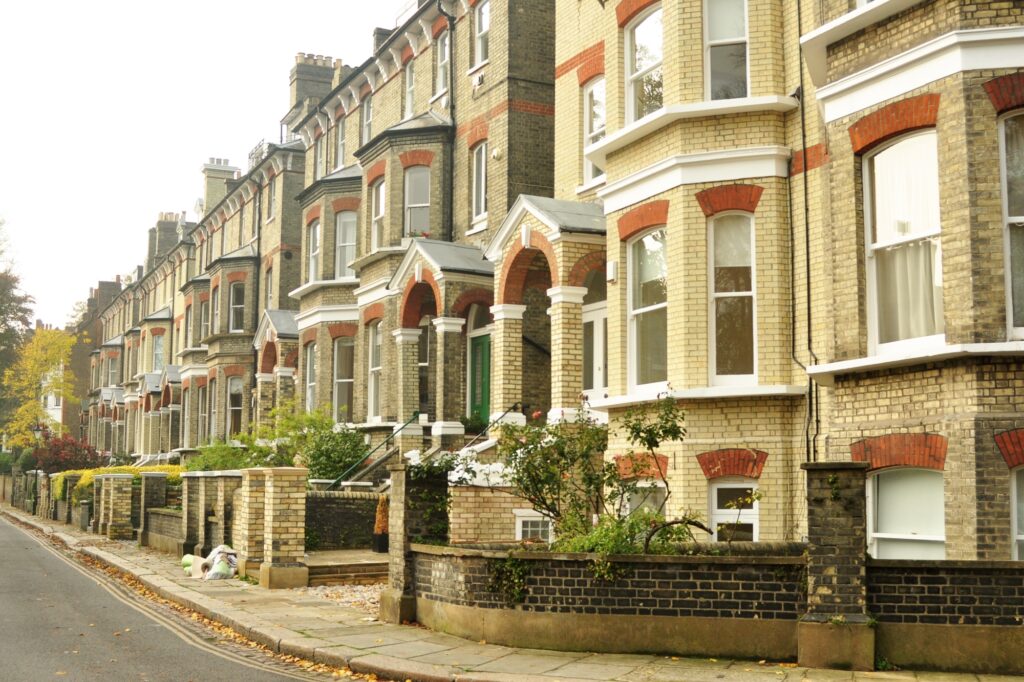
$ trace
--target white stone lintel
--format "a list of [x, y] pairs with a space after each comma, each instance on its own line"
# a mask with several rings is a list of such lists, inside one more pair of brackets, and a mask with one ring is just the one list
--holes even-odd
[[526, 305], [516, 304], [500, 304], [491, 306], [490, 310], [496, 322], [500, 320], [522, 320], [524, 314], [526, 309]]

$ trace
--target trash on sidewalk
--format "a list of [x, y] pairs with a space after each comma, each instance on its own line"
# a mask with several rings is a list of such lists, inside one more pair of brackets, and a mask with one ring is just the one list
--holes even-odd
[[181, 560], [182, 567], [186, 574], [205, 580], [227, 579], [234, 577], [237, 572], [237, 552], [227, 545], [220, 545], [212, 550], [210, 554], [205, 559], [188, 554], [184, 555]]

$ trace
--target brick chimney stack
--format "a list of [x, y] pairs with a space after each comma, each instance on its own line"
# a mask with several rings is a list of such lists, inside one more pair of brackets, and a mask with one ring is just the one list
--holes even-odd
[[[228, 191], [227, 181], [234, 178], [239, 169], [230, 165], [227, 159], [210, 157], [207, 163], [202, 166], [202, 171], [204, 178], [203, 213], [209, 211], [220, 201], [225, 197]], [[199, 220], [204, 216], [200, 215]]]

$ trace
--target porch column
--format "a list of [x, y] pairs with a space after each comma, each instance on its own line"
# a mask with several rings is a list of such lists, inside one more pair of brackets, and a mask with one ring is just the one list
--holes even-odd
[[583, 389], [583, 343], [582, 304], [587, 291], [586, 287], [559, 286], [546, 290], [551, 302], [548, 312], [551, 320], [551, 408], [548, 413], [548, 422], [576, 421], [580, 406], [580, 399]]
[[438, 317], [432, 321], [437, 334], [435, 359], [435, 398], [436, 412], [431, 432], [434, 445], [446, 450], [460, 449], [464, 442], [465, 429], [459, 418], [465, 413], [466, 382], [464, 345], [465, 341], [461, 333], [465, 323], [464, 318]]
[[[510, 406], [522, 400], [523, 342], [523, 316], [527, 306], [519, 304], [499, 304], [491, 307], [494, 323], [494, 330], [492, 334], [491, 375], [491, 414], [488, 421], [494, 422]], [[525, 417], [522, 413], [513, 411], [501, 418], [504, 423], [525, 424]]]
[[255, 425], [257, 429], [261, 426], [266, 424], [269, 425], [270, 413], [275, 406], [275, 373], [260, 373], [256, 375], [257, 384], [256, 389], [256, 404]]
[[423, 427], [417, 422], [401, 427], [419, 407], [419, 384], [418, 345], [421, 329], [403, 328], [392, 331], [397, 347], [398, 383], [398, 405], [397, 424], [395, 428], [397, 445], [402, 453], [412, 450], [423, 450]]
[[137, 411], [136, 410], [136, 403], [126, 403], [125, 426], [125, 435], [123, 453], [130, 454], [135, 451], [134, 445], [136, 436], [135, 431]]

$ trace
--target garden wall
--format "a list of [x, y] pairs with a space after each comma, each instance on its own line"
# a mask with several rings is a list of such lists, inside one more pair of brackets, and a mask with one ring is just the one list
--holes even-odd
[[[513, 646], [581, 651], [719, 656], [754, 658], [793, 659], [797, 654], [797, 620], [804, 612], [806, 601], [805, 557], [797, 556], [636, 556], [610, 559], [610, 579], [595, 576], [594, 555], [496, 551], [413, 544], [412, 569], [417, 621], [428, 627], [463, 637]], [[505, 582], [505, 588], [496, 587], [494, 575], [521, 575]], [[522, 595], [513, 594], [520, 586]]]
[[515, 510], [532, 510], [532, 506], [522, 498], [512, 494], [509, 488], [475, 486], [454, 486], [450, 487], [451, 501], [449, 516], [449, 541], [453, 544], [476, 543], [509, 542], [516, 540], [516, 523]]
[[322, 491], [308, 491], [306, 495], [306, 549], [310, 551], [321, 551], [341, 549], [370, 548], [371, 544], [379, 493]]
[[182, 511], [177, 509], [155, 508], [146, 510], [146, 538], [147, 546], [159, 551], [177, 555], [183, 540], [182, 525]]

